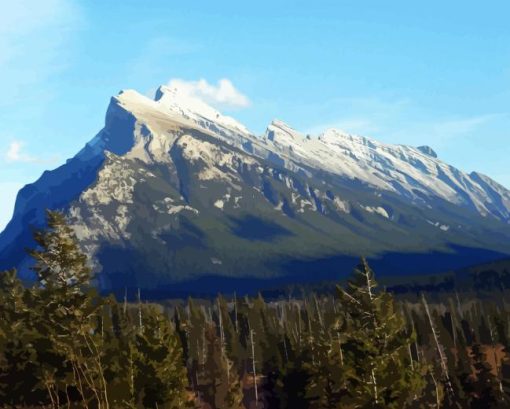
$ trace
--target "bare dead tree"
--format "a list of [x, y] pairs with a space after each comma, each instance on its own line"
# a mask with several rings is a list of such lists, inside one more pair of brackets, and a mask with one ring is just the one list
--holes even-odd
[[254, 385], [255, 401], [255, 407], [258, 408], [258, 395], [257, 380], [256, 367], [255, 352], [253, 336], [254, 335], [254, 331], [251, 327], [248, 320], [248, 324], [250, 336], [251, 351], [252, 359], [252, 368]]
[[237, 305], [237, 301], [236, 292], [234, 292], [234, 318], [235, 330], [237, 334], [238, 332], [238, 322]]
[[438, 333], [430, 313], [429, 307], [424, 294], [422, 294], [422, 301], [429, 323], [434, 340], [436, 348], [439, 358], [440, 365], [445, 381], [447, 392], [453, 396], [453, 389], [449, 375], [447, 364], [447, 359], [444, 353], [444, 348], [440, 343]]
[[141, 295], [140, 288], [138, 288], [138, 311], [139, 325], [139, 329], [141, 333], [143, 330], [143, 319], [142, 314], [141, 299]]

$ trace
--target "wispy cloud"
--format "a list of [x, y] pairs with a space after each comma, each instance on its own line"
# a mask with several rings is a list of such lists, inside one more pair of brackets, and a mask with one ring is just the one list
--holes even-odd
[[[313, 124], [306, 129], [306, 132], [310, 134], [318, 134], [329, 128], [339, 129], [350, 133], [364, 135], [372, 135], [376, 138], [378, 133], [384, 133], [388, 123], [390, 123], [409, 107], [411, 101], [402, 98], [385, 100], [377, 97], [346, 97], [332, 99], [325, 101], [318, 109], [322, 115], [326, 115], [329, 119], [321, 123]], [[310, 111], [316, 110], [316, 107], [310, 107]]]
[[203, 78], [197, 81], [188, 81], [178, 78], [169, 80], [168, 86], [172, 88], [176, 88], [181, 92], [192, 97], [199, 99], [214, 106], [226, 108], [245, 108], [251, 105], [249, 98], [238, 90], [229, 79], [224, 78], [219, 80], [216, 84], [211, 84]]
[[5, 158], [8, 163], [24, 163], [43, 164], [47, 164], [52, 163], [58, 160], [58, 156], [53, 156], [45, 158], [31, 155], [24, 150], [26, 144], [22, 141], [16, 140], [10, 141], [10, 143], [5, 154]]
[[505, 115], [506, 114], [491, 113], [493, 114], [487, 114], [475, 116], [438, 121], [437, 123], [430, 123], [428, 126], [433, 135], [443, 138], [455, 138], [474, 131], [483, 125], [488, 123], [493, 120]]
[[398, 143], [415, 144], [427, 144], [438, 149], [442, 148], [446, 149], [450, 146], [457, 146], [458, 143], [469, 139], [482, 140], [491, 136], [491, 127], [496, 123], [506, 120], [510, 114], [502, 113], [485, 113], [480, 115], [460, 116], [434, 119], [432, 118], [425, 121], [412, 121], [401, 119], [397, 126], [387, 129], [387, 133], [390, 137], [392, 141], [398, 141]]
[[[428, 144], [436, 148], [444, 148], [457, 142], [459, 138], [473, 137], [478, 132], [486, 132], [496, 121], [505, 120], [509, 117], [509, 113], [485, 113], [477, 115], [459, 116], [446, 116], [439, 114], [435, 117], [429, 114], [427, 118], [423, 118], [424, 110], [408, 99], [386, 100], [374, 97], [357, 97], [353, 98], [343, 98], [326, 101], [322, 108], [322, 112], [326, 112], [331, 120], [311, 126], [307, 129], [307, 133], [318, 134], [329, 128], [336, 128], [351, 133], [374, 137], [385, 142], [414, 145]], [[340, 113], [335, 116], [334, 112]]]

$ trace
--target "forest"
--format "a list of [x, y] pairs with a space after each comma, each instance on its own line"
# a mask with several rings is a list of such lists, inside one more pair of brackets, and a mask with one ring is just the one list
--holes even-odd
[[219, 409], [316, 408], [510, 408], [510, 308], [501, 292], [483, 298], [452, 291], [438, 297], [424, 292], [416, 297], [400, 297], [378, 286], [373, 272], [365, 259], [361, 259], [346, 285], [338, 285], [334, 294], [306, 294], [302, 296], [267, 300], [262, 297], [222, 296], [209, 300], [188, 299], [153, 303], [144, 300], [141, 293], [135, 302], [98, 294], [87, 258], [61, 213], [48, 211], [48, 228], [34, 233], [37, 248], [29, 250], [37, 280], [29, 286], [18, 278], [15, 269], [0, 274], [0, 401], [2, 408], [204, 408]]

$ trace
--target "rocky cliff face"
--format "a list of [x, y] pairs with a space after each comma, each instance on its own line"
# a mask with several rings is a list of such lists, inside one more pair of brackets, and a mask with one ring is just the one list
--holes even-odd
[[132, 287], [186, 290], [204, 285], [203, 290], [218, 290], [232, 285], [252, 287], [259, 284], [327, 278], [349, 270], [354, 259], [360, 255], [375, 257], [380, 270], [387, 273], [431, 272], [488, 260], [510, 253], [510, 192], [486, 176], [476, 173], [466, 174], [440, 160], [431, 148], [383, 144], [371, 139], [331, 129], [318, 136], [305, 136], [281, 121], [272, 121], [263, 136], [255, 136], [233, 118], [227, 117], [201, 102], [180, 94], [178, 90], [161, 87], [153, 100], [132, 91], [124, 91], [110, 101], [104, 128], [83, 150], [58, 169], [44, 173], [38, 181], [23, 188], [18, 195], [13, 219], [0, 236], [0, 269], [16, 266], [28, 277], [28, 262], [23, 249], [31, 244], [31, 228], [43, 225], [44, 208], [64, 209], [84, 249], [90, 254], [102, 288], [108, 289]]

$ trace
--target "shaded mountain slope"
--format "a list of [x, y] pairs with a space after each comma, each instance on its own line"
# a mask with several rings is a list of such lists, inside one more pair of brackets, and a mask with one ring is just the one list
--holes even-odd
[[200, 102], [179, 94], [177, 90], [160, 87], [154, 101], [133, 91], [125, 91], [113, 98], [108, 109], [104, 128], [75, 158], [19, 191], [13, 218], [0, 237], [0, 268], [17, 266], [26, 277], [31, 276], [23, 248], [31, 245], [31, 228], [41, 226], [45, 207], [65, 211], [83, 247], [91, 257], [102, 289], [136, 288], [152, 289], [191, 288], [201, 281], [212, 291], [220, 290], [227, 280], [244, 280], [247, 288], [273, 282], [314, 280], [348, 271], [359, 254], [372, 257], [381, 273], [399, 271], [406, 273], [441, 271], [487, 261], [510, 254], [510, 192], [487, 177], [478, 173], [466, 174], [441, 161], [430, 148], [383, 144], [371, 139], [330, 130], [317, 137], [306, 137], [280, 121], [272, 121], [263, 137], [254, 136], [242, 125]]

